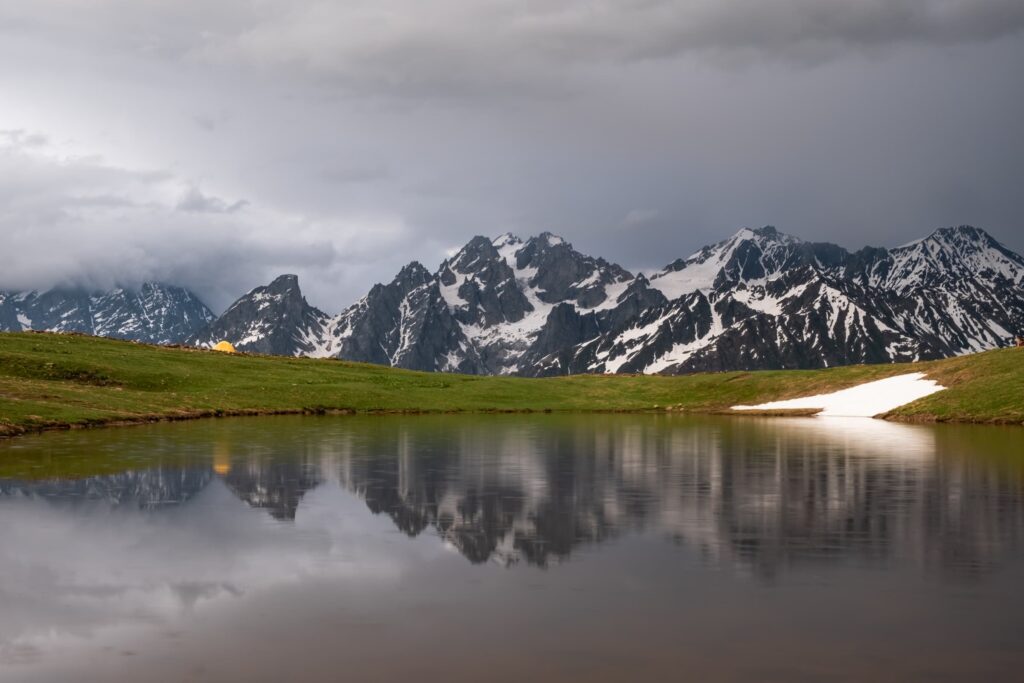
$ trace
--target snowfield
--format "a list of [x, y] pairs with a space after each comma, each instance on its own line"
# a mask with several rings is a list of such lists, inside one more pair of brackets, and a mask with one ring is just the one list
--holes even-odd
[[935, 381], [924, 379], [924, 373], [910, 373], [870, 382], [837, 392], [748, 406], [741, 405], [731, 407], [735, 411], [754, 410], [760, 411], [771, 410], [822, 409], [816, 416], [827, 417], [872, 417], [889, 411], [945, 389]]

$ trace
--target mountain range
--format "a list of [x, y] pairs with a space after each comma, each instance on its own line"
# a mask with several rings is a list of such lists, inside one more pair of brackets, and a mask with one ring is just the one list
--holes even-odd
[[427, 371], [538, 376], [584, 373], [682, 373], [700, 371], [827, 367], [835, 365], [933, 359], [1004, 346], [1024, 327], [1024, 259], [979, 229], [967, 226], [941, 229], [916, 242], [893, 249], [867, 247], [853, 253], [833, 244], [804, 241], [771, 228], [747, 229], [654, 272], [636, 274], [603, 259], [584, 255], [560, 237], [547, 233], [524, 240], [510, 234], [474, 238], [432, 273], [417, 261], [405, 266], [389, 284], [376, 284], [364, 297], [334, 316], [307, 304], [295, 275], [283, 275], [239, 298], [218, 318], [189, 291], [156, 283], [94, 295], [62, 290], [43, 293], [0, 293], [0, 329], [45, 329], [83, 332], [157, 343], [186, 343], [206, 347], [226, 338], [240, 350], [267, 354], [333, 357]]
[[147, 283], [136, 289], [118, 288], [107, 292], [91, 293], [77, 289], [59, 288], [43, 292], [0, 292], [0, 331], [42, 330], [61, 332], [72, 332], [134, 340], [154, 344], [180, 343], [212, 323], [216, 316], [195, 294], [184, 288], [160, 283]]

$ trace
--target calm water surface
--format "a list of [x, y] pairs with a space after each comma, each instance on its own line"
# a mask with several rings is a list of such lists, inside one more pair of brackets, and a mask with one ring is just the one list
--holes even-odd
[[1024, 673], [1024, 431], [1014, 428], [905, 426], [855, 419], [697, 419], [661, 416], [277, 418], [241, 419], [45, 435], [0, 443], [0, 681], [221, 680], [393, 681], [398, 680], [638, 681], [1019, 680]]

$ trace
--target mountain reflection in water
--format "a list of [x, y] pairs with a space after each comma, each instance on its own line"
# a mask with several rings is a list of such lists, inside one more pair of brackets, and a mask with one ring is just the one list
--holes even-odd
[[876, 560], [896, 551], [958, 571], [980, 570], [997, 560], [1002, 545], [1021, 538], [1024, 507], [1020, 471], [1000, 472], [949, 447], [938, 453], [934, 428], [853, 419], [722, 422], [711, 429], [653, 419], [542, 424], [497, 419], [495, 424], [470, 421], [449, 432], [428, 421], [376, 422], [319, 436], [298, 451], [251, 453], [245, 445], [217, 440], [215, 461], [130, 470], [116, 474], [36, 481], [0, 480], [0, 495], [45, 499], [58, 506], [103, 502], [152, 510], [187, 504], [218, 478], [239, 499], [281, 521], [294, 520], [305, 494], [326, 482], [336, 482], [363, 501], [371, 512], [386, 514], [405, 535], [436, 534], [472, 562], [525, 563], [543, 566], [567, 557], [581, 544], [597, 543], [632, 530], [658, 534], [695, 547], [714, 561], [742, 564], [768, 576], [795, 559], [836, 560], [849, 553]]
[[421, 452], [414, 433], [396, 432], [384, 458], [339, 458], [321, 471], [321, 479], [333, 478], [365, 500], [371, 510], [388, 514], [402, 531], [412, 536], [431, 528], [473, 562], [527, 563], [541, 565], [568, 557], [579, 544], [596, 543], [632, 530], [654, 533], [697, 547], [715, 561], [745, 564], [767, 575], [795, 558], [837, 559], [847, 553], [879, 558], [896, 549], [917, 554], [922, 562], [938, 559], [948, 569], [972, 571], [992, 563], [1002, 542], [1022, 537], [1022, 501], [1020, 479], [1003, 483], [964, 458], [938, 463], [932, 429], [870, 421], [835, 419], [725, 426], [719, 430], [669, 429], [656, 422], [548, 431], [510, 429], [496, 434], [486, 426], [461, 434], [455, 443]]
[[644, 538], [676, 554], [657, 553], [663, 565], [688, 559], [738, 580], [749, 574], [766, 587], [809, 569], [824, 582], [850, 571], [897, 571], [968, 586], [982, 581], [1005, 565], [1019, 567], [1024, 537], [1024, 467], [1015, 430], [900, 425], [852, 419], [692, 419], [654, 416], [496, 417], [274, 418], [52, 435], [12, 442], [0, 449], [0, 600], [0, 665], [28, 667], [47, 656], [57, 632], [81, 646], [101, 631], [114, 633], [134, 622], [159, 623], [214, 603], [236, 601], [298, 581], [329, 580], [361, 585], [400, 580], [454, 549], [473, 564], [549, 568], [577, 557], [596, 566], [606, 541], [641, 554], [649, 547], [623, 541]]

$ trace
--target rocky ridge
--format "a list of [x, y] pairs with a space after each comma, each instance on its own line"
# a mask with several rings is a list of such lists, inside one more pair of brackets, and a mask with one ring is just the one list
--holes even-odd
[[923, 360], [963, 354], [1005, 345], [1024, 324], [1024, 260], [980, 229], [964, 226], [939, 230], [922, 240], [894, 249], [866, 248], [852, 253], [834, 244], [807, 242], [769, 227], [745, 230], [652, 273], [631, 273], [618, 265], [580, 253], [564, 240], [548, 232], [524, 241], [508, 233], [493, 239], [475, 237], [432, 273], [419, 263], [408, 264], [390, 283], [377, 285], [362, 299], [332, 318], [311, 307], [280, 317], [272, 309], [235, 337], [244, 349], [261, 350], [250, 335], [256, 329], [294, 340], [269, 352], [341, 358], [419, 370], [536, 376], [581, 373], [678, 373], [700, 371], [827, 367], [840, 364]]
[[404, 267], [390, 283], [375, 285], [364, 297], [334, 316], [308, 304], [294, 275], [284, 275], [243, 295], [216, 319], [188, 290], [151, 283], [136, 293], [121, 289], [98, 295], [53, 290], [44, 294], [0, 293], [0, 329], [52, 329], [118, 336], [156, 343], [186, 342], [206, 348], [225, 338], [242, 351], [293, 356], [331, 357], [426, 371], [537, 376], [585, 373], [682, 373], [698, 371], [813, 368], [855, 363], [903, 362], [953, 356], [1003, 346], [1024, 329], [1024, 260], [980, 229], [967, 226], [940, 229], [925, 238], [895, 249], [869, 247], [852, 252], [833, 244], [804, 241], [769, 227], [744, 230], [651, 273], [633, 273], [609, 261], [583, 254], [551, 232], [524, 240], [508, 233], [493, 239], [476, 236], [432, 272], [416, 261]]

